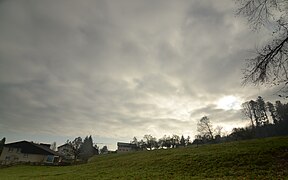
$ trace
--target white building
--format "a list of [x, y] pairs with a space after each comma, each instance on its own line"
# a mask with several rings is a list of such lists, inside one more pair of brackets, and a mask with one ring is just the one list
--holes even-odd
[[18, 142], [10, 143], [4, 145], [3, 150], [1, 154], [0, 159], [1, 164], [10, 164], [22, 162], [43, 163], [57, 164], [58, 163], [60, 159], [60, 155], [56, 152], [50, 149], [50, 145], [48, 144], [37, 144], [32, 142], [24, 141], [20, 141]]
[[118, 142], [117, 145], [118, 146], [117, 151], [118, 153], [129, 152], [136, 151], [137, 149], [137, 148], [136, 144], [126, 143]]

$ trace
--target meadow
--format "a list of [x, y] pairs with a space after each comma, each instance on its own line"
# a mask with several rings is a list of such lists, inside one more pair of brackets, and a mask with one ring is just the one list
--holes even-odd
[[288, 136], [283, 137], [277, 137], [244, 141], [229, 142], [218, 144], [204, 145], [197, 147], [193, 146], [182, 148], [135, 152], [123, 154], [116, 154], [100, 155], [92, 157], [87, 164], [76, 165], [72, 166], [41, 166], [19, 165], [0, 169], [0, 179], [94, 179], [212, 179], [288, 179]]

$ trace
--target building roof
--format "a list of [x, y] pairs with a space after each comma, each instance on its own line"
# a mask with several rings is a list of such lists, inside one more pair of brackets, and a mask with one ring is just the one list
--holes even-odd
[[137, 148], [137, 145], [136, 144], [128, 143], [119, 142], [118, 141], [117, 146], [126, 147]]
[[44, 146], [50, 149], [51, 145], [52, 144], [40, 143], [41, 146]]
[[60, 148], [66, 146], [72, 147], [67, 143], [64, 144], [60, 146], [57, 147]]
[[55, 155], [59, 156], [60, 154], [52, 150], [46, 145], [37, 144], [32, 142], [24, 141], [18, 141], [20, 142], [9, 143], [4, 145], [4, 147], [8, 147], [19, 148], [21, 149], [21, 153], [29, 154], [33, 154], [50, 155]]

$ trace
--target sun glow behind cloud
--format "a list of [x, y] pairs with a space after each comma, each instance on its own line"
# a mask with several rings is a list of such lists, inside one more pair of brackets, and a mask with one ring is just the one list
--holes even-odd
[[219, 99], [216, 104], [217, 104], [217, 108], [223, 109], [226, 110], [237, 110], [241, 109], [241, 99], [235, 96], [231, 95], [227, 96], [225, 96]]

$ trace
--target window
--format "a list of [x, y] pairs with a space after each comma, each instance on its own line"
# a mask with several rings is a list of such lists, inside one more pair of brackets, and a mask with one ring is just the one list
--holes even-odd
[[19, 149], [18, 147], [16, 150], [16, 153], [20, 153], [21, 151], [20, 147]]
[[53, 163], [54, 159], [54, 156], [52, 155], [48, 155], [46, 161], [46, 162]]
[[28, 154], [24, 154], [23, 156], [24, 158], [28, 158]]
[[6, 156], [5, 159], [7, 161], [11, 160], [10, 159], [10, 156]]
[[13, 152], [13, 148], [11, 147], [9, 147], [8, 152]]

